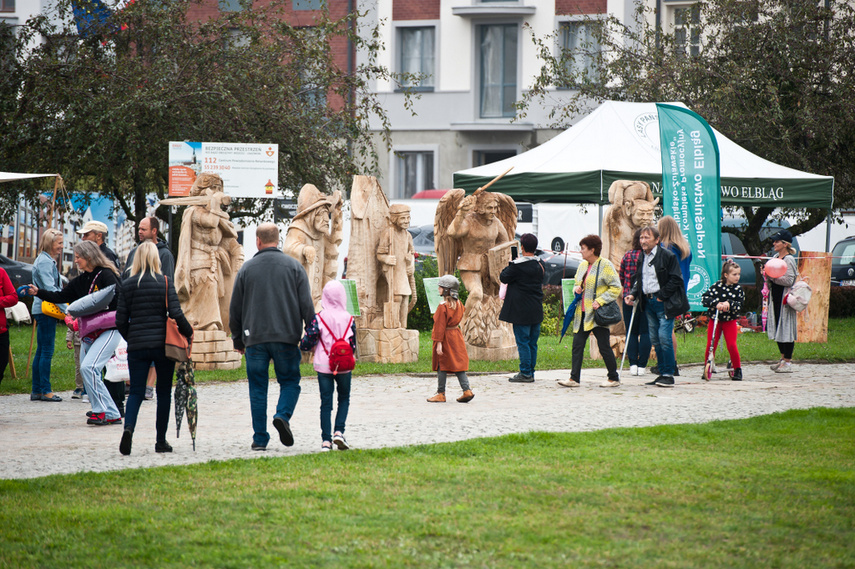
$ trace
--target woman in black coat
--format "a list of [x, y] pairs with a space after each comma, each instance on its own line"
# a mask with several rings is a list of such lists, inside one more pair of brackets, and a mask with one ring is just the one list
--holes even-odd
[[538, 242], [535, 235], [526, 233], [520, 237], [522, 255], [512, 260], [500, 275], [500, 281], [508, 285], [499, 319], [512, 324], [520, 358], [519, 373], [508, 379], [512, 382], [530, 383], [534, 381], [534, 371], [536, 366], [538, 342], [543, 315], [543, 298], [542, 285], [544, 274], [543, 264], [535, 254]]
[[193, 334], [192, 327], [183, 314], [173, 283], [160, 273], [160, 262], [156, 246], [150, 242], [143, 242], [136, 251], [130, 275], [123, 283], [117, 306], [116, 323], [121, 334], [128, 342], [128, 360], [130, 387], [125, 419], [125, 429], [121, 438], [120, 451], [124, 456], [131, 453], [132, 440], [140, 406], [145, 396], [146, 381], [149, 369], [153, 363], [157, 374], [156, 391], [156, 452], [171, 452], [172, 448], [166, 440], [171, 402], [171, 394], [175, 363], [166, 357], [165, 349], [167, 314], [175, 320], [182, 335], [191, 338]]

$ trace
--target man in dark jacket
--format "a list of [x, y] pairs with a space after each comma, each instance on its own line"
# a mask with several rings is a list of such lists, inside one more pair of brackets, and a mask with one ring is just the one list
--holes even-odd
[[121, 269], [118, 256], [114, 251], [107, 246], [106, 241], [108, 233], [108, 227], [102, 222], [92, 220], [88, 222], [81, 228], [76, 231], [80, 236], [82, 240], [94, 242], [105, 256], [109, 260], [115, 265], [117, 269]]
[[300, 394], [300, 369], [301, 353], [298, 346], [304, 327], [308, 326], [315, 315], [308, 276], [301, 264], [278, 249], [279, 229], [274, 223], [264, 223], [256, 229], [257, 253], [241, 267], [236, 277], [229, 310], [229, 326], [236, 351], [245, 354], [249, 387], [253, 431], [252, 450], [265, 450], [270, 439], [266, 424], [267, 415], [268, 371], [271, 359], [280, 387], [280, 392], [273, 424], [279, 433], [281, 442], [286, 446], [292, 446], [294, 441], [289, 422]]
[[519, 373], [509, 379], [510, 382], [523, 383], [534, 383], [534, 371], [536, 366], [538, 342], [543, 315], [543, 296], [542, 287], [544, 268], [539, 258], [535, 256], [537, 245], [537, 237], [527, 233], [520, 237], [522, 252], [520, 257], [512, 259], [510, 263], [500, 274], [500, 281], [508, 285], [499, 319], [512, 324], [520, 360]]
[[632, 290], [625, 300], [631, 307], [637, 299], [641, 303], [640, 307], [646, 312], [650, 337], [656, 352], [660, 376], [645, 385], [656, 385], [662, 387], [673, 387], [676, 364], [672, 339], [674, 320], [676, 316], [686, 313], [689, 309], [689, 304], [686, 294], [679, 262], [675, 255], [659, 245], [659, 231], [653, 226], [641, 229], [640, 242], [644, 253], [641, 266], [633, 278]]
[[[159, 220], [155, 217], [151, 216], [145, 218], [140, 222], [138, 230], [139, 243], [141, 244], [147, 241], [151, 241], [157, 246], [159, 258], [161, 265], [161, 273], [172, 280], [174, 275], [175, 262], [174, 257], [164, 241], [159, 240]], [[125, 269], [122, 275], [124, 279], [130, 276], [130, 272], [132, 264], [137, 248], [135, 247], [129, 254], [125, 263]]]

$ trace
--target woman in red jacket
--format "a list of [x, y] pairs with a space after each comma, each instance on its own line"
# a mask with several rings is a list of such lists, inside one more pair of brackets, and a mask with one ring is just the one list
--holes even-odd
[[6, 316], [5, 308], [10, 308], [16, 305], [18, 301], [18, 297], [9, 277], [5, 271], [0, 267], [0, 381], [1, 383], [7, 366], [9, 361], [10, 349], [10, 342]]

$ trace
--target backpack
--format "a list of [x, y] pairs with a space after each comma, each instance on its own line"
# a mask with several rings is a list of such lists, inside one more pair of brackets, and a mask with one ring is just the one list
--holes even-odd
[[352, 371], [355, 367], [355, 359], [352, 347], [348, 341], [343, 338], [347, 333], [346, 331], [351, 328], [353, 321], [353, 317], [350, 318], [344, 336], [338, 339], [319, 314], [317, 316], [320, 321], [327, 329], [333, 338], [334, 342], [329, 350], [323, 345], [323, 341], [319, 339], [321, 345], [328, 357], [329, 361], [329, 366], [334, 376], [340, 372], [344, 373]]
[[812, 290], [808, 283], [803, 280], [800, 280], [795, 283], [787, 295], [784, 303], [797, 312], [802, 312], [807, 306], [811, 298]]

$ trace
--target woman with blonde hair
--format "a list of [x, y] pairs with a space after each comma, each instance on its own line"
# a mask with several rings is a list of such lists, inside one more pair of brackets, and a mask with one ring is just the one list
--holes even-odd
[[[681, 231], [675, 218], [671, 216], [664, 216], [658, 221], [657, 228], [660, 234], [660, 240], [661, 246], [667, 249], [676, 255], [680, 268], [683, 280], [684, 289], [688, 294], [688, 289], [690, 278], [690, 266], [693, 257], [690, 244]], [[679, 376], [679, 370], [676, 366], [677, 344], [675, 331], [672, 335], [672, 344], [674, 349], [675, 361], [675, 376]], [[658, 365], [653, 368], [654, 372], [658, 374]]]
[[119, 331], [128, 343], [128, 361], [130, 386], [124, 430], [119, 448], [122, 455], [131, 455], [132, 440], [140, 407], [145, 397], [146, 383], [149, 369], [153, 363], [156, 371], [156, 430], [155, 453], [172, 452], [172, 448], [166, 440], [171, 402], [171, 394], [175, 363], [166, 357], [165, 348], [167, 317], [175, 319], [182, 335], [191, 338], [194, 330], [183, 314], [172, 280], [163, 275], [156, 245], [148, 240], [138, 246], [134, 257], [129, 277], [123, 281], [118, 300], [116, 321]]
[[[62, 401], [61, 397], [52, 392], [50, 378], [52, 359], [54, 352], [56, 329], [59, 320], [42, 312], [42, 298], [33, 298], [32, 312], [37, 328], [37, 346], [32, 365], [32, 389], [30, 397], [31, 401]], [[41, 289], [56, 292], [61, 289], [57, 260], [63, 249], [63, 237], [61, 232], [55, 229], [46, 229], [40, 240], [37, 255], [33, 265], [32, 277], [35, 285]]]
[[[114, 325], [107, 324], [106, 328], [93, 331], [81, 338], [81, 354], [80, 369], [92, 408], [87, 424], [94, 425], [121, 424], [121, 413], [116, 403], [101, 378], [101, 372], [119, 344], [120, 336]], [[119, 287], [118, 271], [114, 264], [108, 260], [95, 243], [90, 241], [81, 241], [74, 246], [74, 261], [78, 267], [80, 274], [69, 282], [62, 290], [55, 292], [41, 288], [34, 284], [29, 285], [30, 294], [47, 301], [57, 303], [68, 303], [111, 286]], [[115, 311], [117, 299], [115, 294], [105, 312]]]

